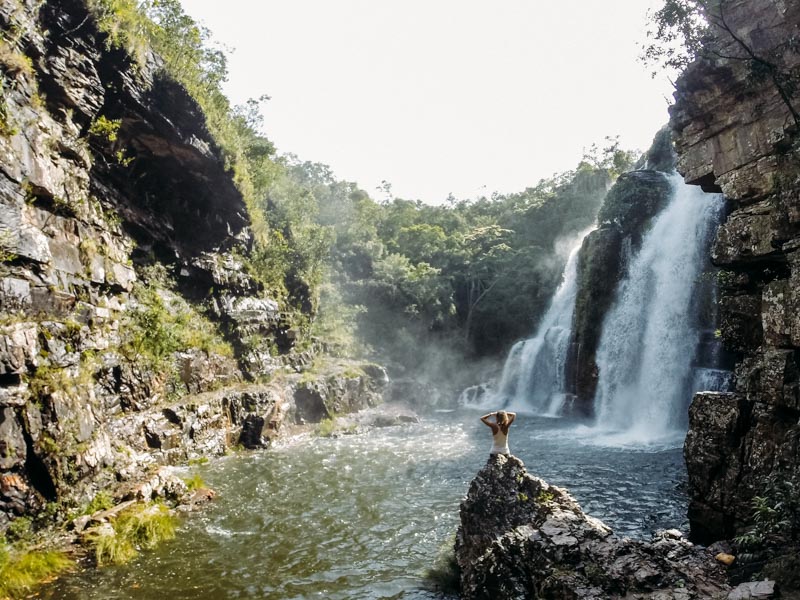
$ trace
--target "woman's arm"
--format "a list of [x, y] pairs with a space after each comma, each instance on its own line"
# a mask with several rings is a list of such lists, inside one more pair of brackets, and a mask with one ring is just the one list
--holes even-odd
[[512, 412], [508, 412], [509, 420], [507, 424], [508, 425], [510, 426], [516, 418], [516, 413]]
[[479, 418], [483, 423], [491, 428], [493, 434], [497, 432], [498, 426], [494, 423], [488, 420], [491, 416], [496, 416], [496, 412], [491, 412]]

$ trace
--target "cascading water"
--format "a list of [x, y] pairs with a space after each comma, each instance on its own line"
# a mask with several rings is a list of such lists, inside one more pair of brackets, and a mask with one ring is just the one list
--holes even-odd
[[668, 206], [658, 217], [643, 240], [641, 249], [631, 262], [627, 277], [618, 290], [616, 300], [605, 320], [597, 356], [599, 378], [595, 404], [598, 430], [611, 434], [617, 443], [655, 443], [680, 438], [686, 429], [686, 409], [695, 385], [701, 385], [692, 368], [700, 339], [700, 328], [693, 310], [693, 298], [702, 270], [713, 224], [718, 222], [722, 206], [721, 196], [704, 194], [699, 187], [686, 185], [679, 174], [669, 176], [673, 195]]
[[584, 238], [591, 230], [580, 233], [577, 243], [572, 246], [562, 277], [562, 281], [551, 301], [550, 305], [533, 337], [516, 343], [510, 350], [496, 391], [487, 391], [485, 385], [470, 387], [462, 393], [461, 403], [465, 405], [508, 408], [512, 410], [549, 415], [557, 415], [564, 402], [564, 378], [566, 359], [577, 290], [577, 266], [578, 252]]

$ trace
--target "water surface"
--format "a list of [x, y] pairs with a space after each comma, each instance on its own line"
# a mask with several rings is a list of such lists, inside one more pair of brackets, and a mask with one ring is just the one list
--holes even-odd
[[[470, 411], [427, 416], [421, 424], [394, 427], [332, 439], [294, 439], [263, 452], [245, 453], [219, 459], [196, 469], [219, 496], [207, 509], [183, 519], [176, 539], [124, 566], [91, 570], [70, 576], [44, 592], [46, 598], [71, 600], [308, 599], [417, 599], [438, 597], [423, 589], [422, 573], [433, 561], [442, 545], [451, 540], [458, 524], [458, 505], [475, 473], [484, 465], [491, 442], [489, 430]], [[619, 534], [645, 538], [655, 528], [684, 526], [686, 500], [683, 485], [685, 470], [679, 448], [626, 449], [594, 445], [576, 433], [583, 430], [568, 421], [520, 415], [509, 433], [511, 449], [534, 474], [568, 488], [587, 511], [607, 522]]]

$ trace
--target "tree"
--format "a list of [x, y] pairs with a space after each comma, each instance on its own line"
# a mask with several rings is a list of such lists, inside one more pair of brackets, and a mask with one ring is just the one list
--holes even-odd
[[730, 12], [734, 3], [730, 0], [665, 0], [664, 5], [651, 15], [655, 29], [647, 32], [653, 41], [645, 47], [644, 58], [646, 62], [679, 71], [698, 58], [714, 60], [721, 59], [745, 63], [749, 70], [749, 84], [755, 85], [768, 80], [774, 87], [796, 125], [800, 126], [800, 114], [797, 107], [796, 97], [800, 86], [800, 71], [789, 67], [800, 53], [800, 36], [795, 34], [775, 42], [771, 47], [761, 48], [756, 45], [751, 36], [733, 25]]

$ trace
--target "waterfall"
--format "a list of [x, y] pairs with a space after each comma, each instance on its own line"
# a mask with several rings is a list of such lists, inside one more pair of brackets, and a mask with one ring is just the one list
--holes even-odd
[[539, 326], [533, 337], [516, 343], [511, 349], [507, 358], [496, 390], [487, 392], [484, 384], [470, 388], [462, 392], [460, 402], [465, 405], [489, 408], [505, 407], [511, 410], [557, 416], [564, 402], [564, 378], [566, 359], [577, 290], [577, 260], [582, 241], [591, 229], [580, 233], [571, 248], [561, 281]]
[[701, 329], [693, 304], [693, 297], [705, 262], [712, 226], [718, 222], [722, 206], [721, 196], [704, 194], [699, 187], [686, 185], [678, 174], [668, 175], [672, 189], [672, 198], [644, 238], [639, 253], [632, 258], [627, 277], [618, 288], [615, 301], [604, 321], [597, 357], [599, 377], [595, 406], [598, 430], [612, 434], [616, 440], [625, 443], [649, 443], [677, 438], [685, 433], [688, 403], [695, 387], [710, 384], [707, 378], [693, 371], [693, 364], [700, 340]]

